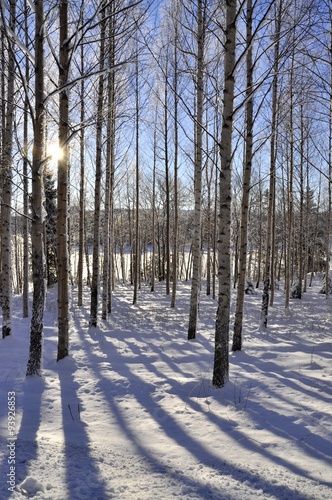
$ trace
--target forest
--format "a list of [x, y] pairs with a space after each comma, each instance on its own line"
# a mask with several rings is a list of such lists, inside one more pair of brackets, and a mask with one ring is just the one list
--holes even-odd
[[[276, 289], [284, 289], [284, 308], [287, 316], [293, 300], [301, 300], [317, 272], [322, 274], [322, 292], [328, 297], [332, 290], [329, 278], [331, 246], [332, 110], [332, 8], [329, 0], [208, 0], [91, 0], [5, 0], [1, 2], [0, 139], [1, 169], [1, 282], [2, 338], [12, 336], [12, 297], [22, 296], [22, 316], [31, 318], [27, 376], [41, 375], [44, 314], [49, 290], [56, 289], [58, 338], [57, 361], [70, 354], [71, 302], [89, 307], [88, 327], [95, 328], [112, 315], [112, 295], [120, 284], [130, 285], [133, 306], [139, 305], [142, 289], [152, 292], [162, 284], [168, 300], [169, 315], [176, 308], [179, 283], [190, 282], [190, 298], [183, 338], [195, 340], [202, 295], [211, 295], [215, 302], [213, 386], [222, 388], [229, 378], [229, 342], [233, 352], [242, 350], [245, 294], [260, 290], [260, 329], [266, 329]], [[235, 290], [235, 318], [231, 320], [231, 296]]]

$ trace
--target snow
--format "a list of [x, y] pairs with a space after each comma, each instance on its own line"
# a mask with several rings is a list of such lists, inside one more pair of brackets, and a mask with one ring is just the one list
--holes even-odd
[[29, 476], [25, 478], [25, 479], [19, 486], [21, 492], [25, 492], [27, 495], [31, 495], [35, 494], [40, 491], [44, 492], [44, 486], [39, 481], [34, 478], [30, 476]]
[[[176, 309], [171, 311], [162, 283], [153, 294], [144, 286], [139, 292], [138, 305], [132, 306], [132, 288], [120, 285], [114, 293], [112, 316], [97, 328], [88, 328], [89, 309], [76, 307], [76, 289], [71, 310], [70, 356], [57, 364], [57, 309], [54, 289], [48, 292], [45, 315], [43, 377], [24, 378], [28, 354], [30, 319], [21, 318], [21, 297], [14, 297], [13, 335], [0, 341], [0, 475], [0, 498], [49, 500], [120, 499], [138, 500], [199, 499], [244, 500], [263, 499], [331, 500], [332, 496], [332, 395], [331, 303], [319, 291], [321, 284], [318, 280], [301, 300], [291, 300], [291, 315], [285, 316], [282, 286], [276, 293], [276, 304], [270, 310], [268, 331], [258, 331], [261, 294], [245, 296], [244, 350], [230, 355], [230, 380], [224, 388], [216, 389], [211, 386], [216, 301], [201, 293], [198, 339], [189, 343], [186, 339], [189, 306], [190, 284], [180, 282]], [[7, 398], [15, 394], [15, 436], [9, 436]], [[9, 480], [14, 478], [14, 486], [11, 492]]]

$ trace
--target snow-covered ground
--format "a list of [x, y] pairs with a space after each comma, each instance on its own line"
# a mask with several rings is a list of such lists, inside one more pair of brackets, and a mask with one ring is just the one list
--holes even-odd
[[[14, 297], [14, 332], [11, 337], [0, 341], [0, 499], [18, 499], [27, 498], [58, 500], [94, 499], [165, 500], [176, 498], [233, 500], [274, 499], [331, 500], [332, 491], [332, 305], [319, 292], [319, 282], [305, 294], [304, 300], [292, 300], [290, 316], [285, 317], [282, 290], [277, 292], [276, 304], [271, 311], [268, 331], [260, 332], [258, 328], [261, 294], [246, 297], [244, 351], [230, 355], [230, 381], [223, 390], [211, 387], [216, 302], [202, 292], [198, 337], [193, 343], [186, 340], [190, 286], [185, 283], [179, 285], [177, 307], [172, 311], [161, 284], [152, 295], [146, 287], [139, 292], [138, 306], [132, 306], [132, 290], [124, 285], [114, 292], [113, 312], [109, 321], [101, 321], [98, 329], [88, 329], [88, 308], [71, 307], [70, 356], [59, 363], [55, 362], [57, 346], [57, 315], [54, 291], [49, 291], [45, 316], [44, 363], [43, 378], [24, 379], [28, 352], [30, 319], [21, 319], [21, 298]], [[10, 434], [13, 428], [11, 416], [15, 401], [15, 440]], [[11, 478], [17, 486], [9, 492]]]

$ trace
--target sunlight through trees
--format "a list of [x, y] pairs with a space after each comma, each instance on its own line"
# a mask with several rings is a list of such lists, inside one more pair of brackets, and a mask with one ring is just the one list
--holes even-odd
[[[331, 236], [332, 53], [330, 1], [278, 0], [239, 3], [234, 0], [166, 0], [108, 1], [62, 0], [54, 4], [13, 0], [0, 3], [1, 28], [0, 110], [1, 208], [0, 302], [2, 310], [2, 338], [12, 335], [11, 304], [14, 293], [23, 297], [23, 316], [31, 315], [31, 340], [27, 374], [41, 374], [43, 317], [48, 286], [57, 288], [58, 361], [70, 354], [72, 287], [78, 287], [77, 308], [83, 305], [84, 290], [89, 290], [89, 328], [112, 320], [112, 293], [119, 282], [132, 289], [134, 307], [139, 308], [142, 286], [153, 290], [162, 285], [169, 300], [169, 314], [176, 310], [178, 282], [188, 280], [192, 286], [187, 306], [188, 324], [183, 327], [183, 336], [192, 341], [200, 334], [200, 299], [204, 293], [215, 298], [215, 358], [211, 369], [213, 386], [221, 387], [228, 382], [230, 340], [234, 351], [242, 349], [245, 293], [261, 293], [258, 328], [267, 329], [276, 286], [285, 288], [285, 314], [290, 312], [293, 300], [301, 300], [315, 272], [321, 274], [327, 300], [330, 296]], [[231, 310], [231, 287], [237, 288], [234, 319]]]

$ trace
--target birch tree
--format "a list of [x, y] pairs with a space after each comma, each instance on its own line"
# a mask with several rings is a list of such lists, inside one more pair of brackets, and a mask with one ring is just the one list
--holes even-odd
[[155, 292], [155, 280], [156, 268], [155, 264], [156, 258], [156, 175], [157, 153], [157, 107], [156, 105], [153, 137], [153, 161], [152, 184], [152, 197], [151, 206], [152, 216], [151, 239], [152, 248], [151, 257], [151, 292]]
[[[113, 237], [113, 222], [112, 218], [113, 200], [114, 178], [115, 137], [115, 77], [114, 72], [110, 72], [108, 76], [107, 87], [107, 99], [108, 103], [107, 112], [107, 129], [106, 162], [105, 177], [106, 175], [104, 230], [104, 251], [103, 274], [102, 312], [102, 319], [107, 319], [107, 314], [111, 314], [111, 301], [112, 279], [113, 270], [112, 269]], [[109, 38], [108, 49], [109, 53], [108, 62], [110, 68], [114, 66], [115, 62], [115, 26], [114, 5], [109, 7], [113, 13], [109, 22]]]
[[133, 304], [136, 305], [139, 285], [141, 266], [140, 241], [140, 212], [139, 208], [140, 198], [140, 152], [139, 148], [140, 140], [139, 132], [140, 134], [139, 117], [140, 110], [139, 105], [139, 78], [138, 55], [136, 56], [135, 71], [135, 251], [134, 255], [133, 278], [134, 289], [133, 298]]
[[246, 27], [246, 44], [247, 48], [246, 65], [247, 78], [246, 87], [246, 125], [245, 148], [245, 156], [243, 180], [243, 186], [241, 210], [240, 250], [239, 261], [239, 269], [237, 295], [233, 341], [232, 350], [235, 351], [241, 350], [242, 346], [242, 334], [243, 312], [246, 277], [247, 257], [247, 243], [248, 225], [249, 203], [250, 185], [252, 164], [253, 144], [253, 68], [252, 25], [252, 0], [247, 0]]
[[202, 158], [203, 136], [203, 94], [204, 90], [203, 85], [204, 57], [204, 42], [205, 32], [204, 25], [203, 0], [198, 0], [197, 5], [197, 65], [196, 88], [196, 94], [197, 108], [195, 124], [194, 182], [194, 226], [193, 249], [193, 265], [189, 315], [188, 340], [196, 338], [199, 297], [201, 264], [201, 214], [202, 182], [202, 168], [203, 162]]
[[[178, 121], [179, 109], [178, 86], [178, 23], [177, 16], [174, 19], [174, 74], [173, 83], [174, 105], [174, 181], [174, 202], [173, 243], [172, 266], [172, 277], [173, 281], [172, 284], [171, 307], [175, 307], [177, 285], [178, 263], [178, 228], [179, 206], [178, 179], [179, 148], [179, 126]], [[178, 6], [177, 4], [176, 16], [178, 12]]]
[[231, 209], [232, 191], [231, 186], [232, 136], [234, 104], [235, 68], [236, 56], [235, 52], [236, 40], [236, 15], [237, 11], [236, 0], [226, 0], [225, 50], [224, 67], [224, 79], [222, 125], [220, 148], [219, 206], [218, 249], [218, 302], [215, 329], [215, 350], [214, 355], [213, 378], [212, 382], [215, 387], [223, 387], [228, 380], [229, 376], [229, 332], [231, 289], [231, 264], [230, 259], [231, 237]]
[[[29, 96], [25, 94], [24, 105], [24, 110], [23, 141], [23, 211], [24, 215], [23, 222], [23, 317], [29, 317], [29, 218], [28, 220], [29, 212], [29, 186], [28, 173], [29, 163], [28, 159], [29, 125]], [[25, 1], [25, 16], [24, 20], [25, 36], [25, 44], [27, 47], [29, 42], [28, 25], [28, 15], [27, 2]], [[25, 76], [26, 82], [30, 82], [30, 63], [29, 58], [26, 54], [25, 61]]]
[[90, 326], [97, 327], [98, 305], [98, 301], [100, 277], [100, 216], [101, 194], [102, 170], [102, 143], [103, 115], [102, 111], [103, 107], [104, 76], [103, 72], [105, 63], [105, 2], [101, 14], [102, 17], [101, 24], [99, 62], [99, 67], [101, 74], [98, 80], [97, 105], [96, 136], [95, 184], [94, 193], [94, 225], [93, 248], [92, 280], [91, 287], [90, 322]]
[[[289, 79], [289, 119], [288, 128], [289, 141], [287, 159], [287, 209], [287, 233], [286, 248], [285, 271], [285, 311], [287, 315], [289, 312], [292, 275], [291, 263], [293, 239], [293, 228], [294, 212], [293, 214], [294, 196], [293, 190], [294, 182], [294, 148], [295, 150], [294, 141], [294, 82], [295, 60], [295, 55], [294, 38], [293, 38], [290, 73]], [[295, 32], [292, 36], [295, 37]]]
[[[85, 129], [82, 125], [79, 139], [80, 169], [80, 181], [79, 204], [79, 244], [78, 267], [78, 306], [83, 306], [83, 267], [84, 259], [85, 227], [85, 185], [86, 181], [85, 176]], [[82, 42], [80, 49], [80, 73], [82, 77], [80, 85], [80, 92], [81, 96], [80, 105], [80, 118], [81, 124], [85, 123], [86, 109], [84, 96], [85, 92], [85, 82], [83, 77], [84, 73], [84, 62], [85, 48]], [[82, 18], [82, 24], [84, 21]]]
[[69, 147], [68, 143], [69, 133], [69, 100], [67, 87], [69, 72], [69, 50], [68, 27], [68, 0], [60, 0], [59, 5], [60, 40], [59, 41], [59, 91], [59, 144], [62, 154], [58, 161], [58, 184], [57, 188], [58, 192], [57, 205], [57, 250], [58, 294], [58, 349], [57, 360], [59, 361], [68, 355], [69, 330], [69, 285], [68, 281], [69, 277], [68, 256], [68, 211]]
[[331, 235], [332, 211], [332, 10], [331, 3], [329, 7], [330, 25], [330, 45], [328, 51], [328, 59], [330, 68], [330, 72], [329, 77], [330, 77], [329, 86], [329, 126], [328, 143], [329, 147], [328, 158], [328, 209], [326, 239], [326, 268], [325, 272], [326, 276], [326, 283], [325, 287], [326, 293], [326, 299], [328, 299], [330, 294], [331, 285], [330, 268], [331, 259], [330, 255], [331, 251], [330, 239]]
[[44, 0], [35, 0], [35, 101], [34, 134], [32, 164], [32, 185], [31, 208], [32, 217], [31, 226], [32, 260], [33, 294], [32, 312], [30, 332], [30, 344], [29, 357], [27, 367], [27, 376], [36, 375], [40, 375], [42, 354], [42, 345], [44, 310], [45, 298], [45, 270], [43, 218], [43, 166], [45, 146], [45, 135], [44, 128], [45, 122], [44, 93]]
[[[2, 217], [1, 244], [1, 269], [2, 291], [2, 338], [9, 336], [12, 332], [11, 315], [12, 279], [12, 260], [11, 241], [12, 211], [11, 207], [12, 199], [12, 170], [13, 136], [14, 114], [15, 109], [14, 104], [15, 76], [15, 59], [13, 43], [8, 43], [8, 62], [6, 104], [5, 111], [5, 124], [2, 155], [2, 194], [1, 213]], [[9, 28], [13, 34], [15, 33], [16, 19], [16, 0], [11, 0], [9, 6]], [[3, 23], [5, 14], [1, 6], [2, 19]]]
[[276, 20], [274, 55], [274, 62], [272, 92], [271, 134], [270, 157], [269, 195], [267, 220], [266, 241], [266, 250], [265, 265], [264, 284], [262, 298], [261, 321], [261, 327], [266, 328], [268, 319], [269, 294], [271, 279], [271, 275], [273, 264], [271, 264], [272, 240], [272, 234], [274, 221], [275, 205], [276, 149], [277, 112], [279, 60], [280, 33], [281, 29], [281, 19], [283, 4], [283, 0], [280, 0]]

